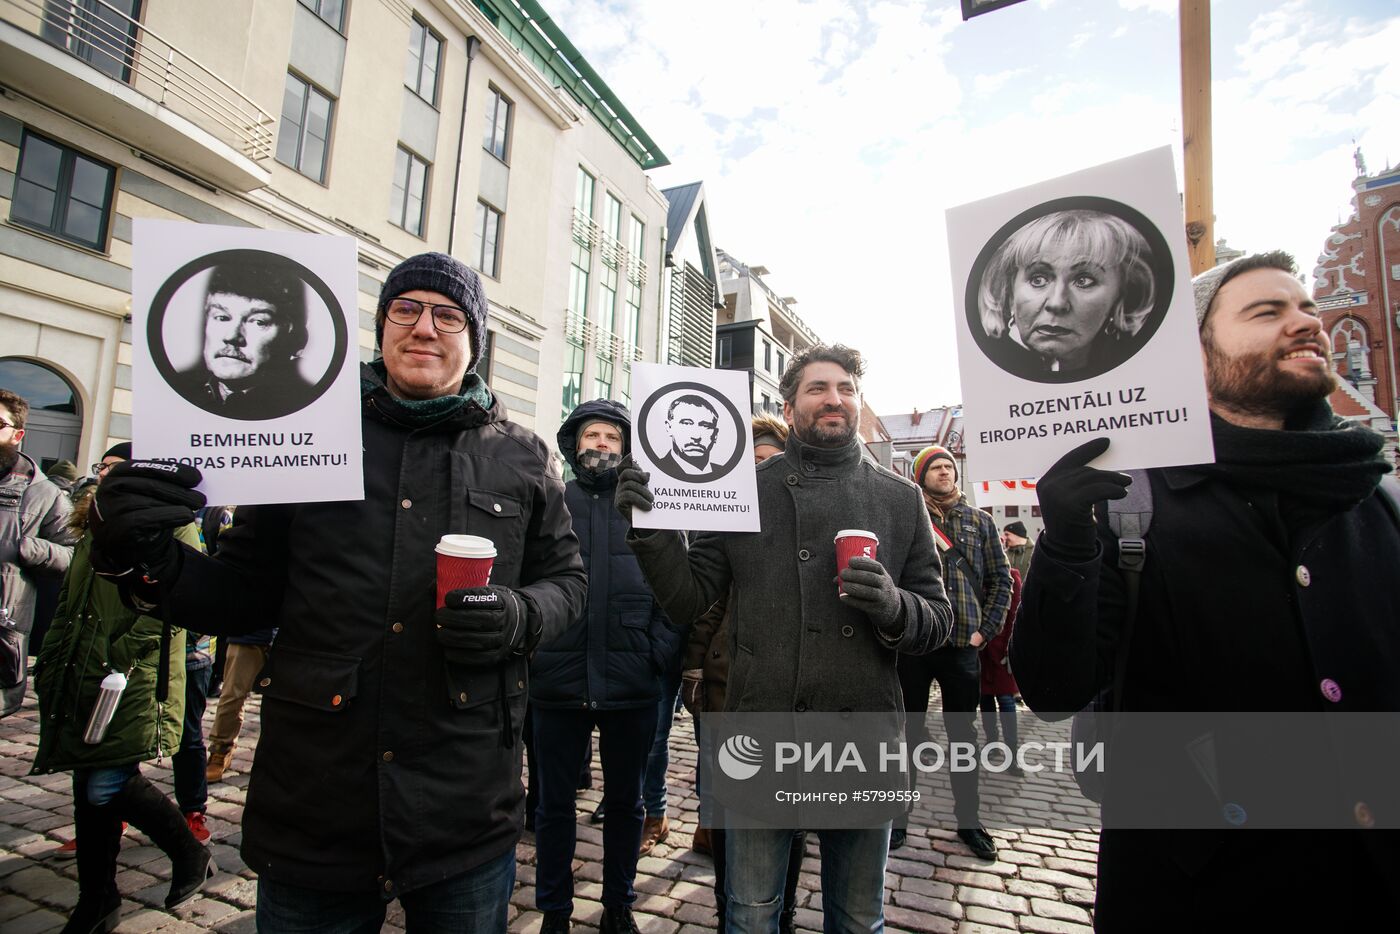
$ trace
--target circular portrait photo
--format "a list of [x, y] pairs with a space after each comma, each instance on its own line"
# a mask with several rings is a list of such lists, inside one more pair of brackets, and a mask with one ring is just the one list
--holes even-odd
[[659, 471], [675, 480], [691, 483], [702, 483], [718, 479], [730, 473], [744, 456], [749, 423], [726, 397], [699, 383], [677, 382], [660, 388], [643, 403], [637, 428], [643, 450]]
[[240, 420], [274, 420], [304, 409], [324, 393], [340, 373], [348, 350], [348, 331], [341, 306], [325, 283], [305, 266], [286, 257], [258, 250], [226, 250], [200, 257], [177, 270], [158, 289], [147, 320], [148, 345], [162, 379], [184, 399], [209, 413]]
[[1067, 383], [1106, 374], [1131, 358], [1150, 340], [1164, 318], [1172, 298], [1174, 269], [1165, 238], [1143, 214], [1119, 202], [1097, 197], [1073, 197], [1043, 203], [1013, 218], [984, 245], [973, 267], [965, 292], [968, 323], [975, 341], [988, 358], [1009, 374], [1042, 383]]

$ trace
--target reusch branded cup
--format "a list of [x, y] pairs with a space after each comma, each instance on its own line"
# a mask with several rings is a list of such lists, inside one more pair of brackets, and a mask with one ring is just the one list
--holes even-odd
[[437, 607], [445, 607], [445, 595], [455, 589], [486, 586], [490, 579], [490, 574], [497, 551], [493, 541], [479, 536], [460, 534], [443, 535], [435, 549], [437, 560]]
[[851, 558], [857, 556], [875, 558], [878, 544], [878, 535], [868, 530], [847, 529], [839, 531], [835, 537], [836, 561], [838, 580], [838, 591], [844, 594], [844, 589], [840, 582], [839, 575], [849, 564]]

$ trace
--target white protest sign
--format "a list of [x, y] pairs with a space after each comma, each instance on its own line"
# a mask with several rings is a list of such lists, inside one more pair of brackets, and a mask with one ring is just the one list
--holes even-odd
[[649, 512], [634, 510], [632, 523], [639, 528], [753, 532], [760, 531], [752, 438], [748, 374], [743, 371], [707, 369], [638, 362], [633, 367], [634, 392], [632, 457], [648, 472], [655, 505]]
[[947, 211], [969, 474], [985, 477], [1038, 477], [1065, 452], [1096, 437], [1108, 436], [1113, 444], [1094, 464], [1107, 470], [1214, 462], [1214, 453], [1182, 217], [1170, 150], [1165, 147]]
[[975, 481], [967, 489], [977, 507], [1038, 505], [1035, 481], [1027, 479], [1019, 480]]
[[356, 243], [345, 237], [138, 219], [133, 222], [133, 450], [141, 458], [170, 459], [195, 465], [203, 474], [202, 490], [210, 502], [235, 505], [363, 499], [361, 424], [359, 410]]

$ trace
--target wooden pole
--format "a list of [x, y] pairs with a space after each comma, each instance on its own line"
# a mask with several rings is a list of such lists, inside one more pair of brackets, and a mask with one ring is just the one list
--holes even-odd
[[1185, 181], [1184, 213], [1192, 275], [1196, 275], [1215, 265], [1213, 223], [1211, 79], [1210, 0], [1179, 0], [1183, 153]]

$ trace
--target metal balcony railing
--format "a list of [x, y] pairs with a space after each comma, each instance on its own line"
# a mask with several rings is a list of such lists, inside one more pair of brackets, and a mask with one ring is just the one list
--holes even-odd
[[184, 117], [256, 162], [273, 156], [275, 119], [220, 76], [104, 0], [0, 0], [0, 18], [62, 49], [107, 75], [130, 86], [137, 92]]
[[647, 269], [640, 258], [633, 256], [621, 243], [610, 236], [592, 219], [574, 209], [572, 221], [572, 235], [580, 245], [598, 249], [601, 258], [610, 265], [622, 270], [628, 282], [643, 286], [647, 283]]
[[616, 360], [620, 357], [623, 362], [642, 361], [641, 349], [624, 340], [619, 336], [570, 310], [566, 310], [565, 330], [566, 336], [584, 347], [594, 347], [596, 353], [607, 358]]

